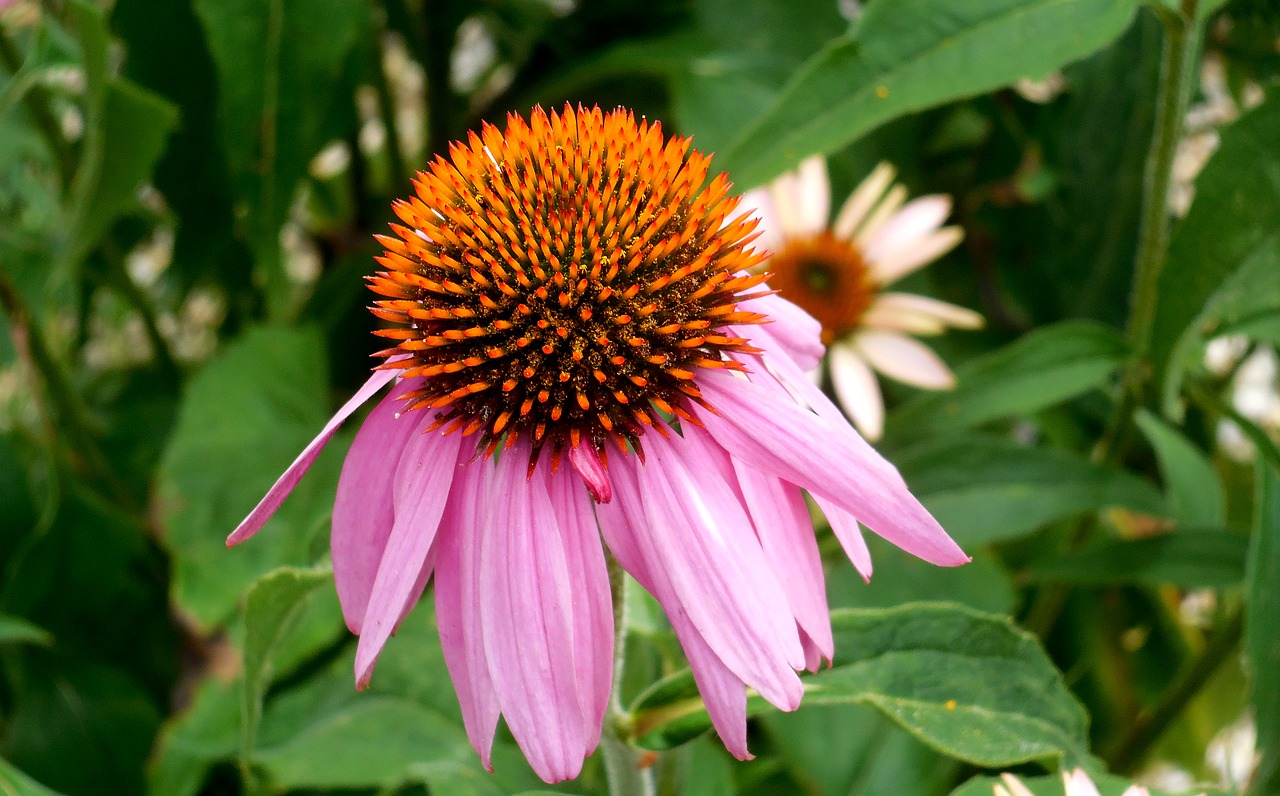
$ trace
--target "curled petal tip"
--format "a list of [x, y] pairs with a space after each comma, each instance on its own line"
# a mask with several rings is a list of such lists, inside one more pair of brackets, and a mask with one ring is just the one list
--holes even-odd
[[588, 442], [569, 448], [569, 460], [574, 469], [582, 479], [590, 493], [597, 503], [609, 503], [612, 498], [612, 486], [606, 469], [596, 448]]

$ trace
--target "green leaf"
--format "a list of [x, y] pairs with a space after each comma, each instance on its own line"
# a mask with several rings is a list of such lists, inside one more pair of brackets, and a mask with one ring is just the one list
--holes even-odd
[[1246, 579], [1245, 626], [1244, 649], [1251, 677], [1251, 697], [1258, 736], [1256, 744], [1261, 756], [1253, 782], [1252, 792], [1262, 794], [1280, 791], [1280, 678], [1275, 677], [1280, 668], [1280, 467], [1260, 461], [1257, 466], [1258, 487], [1256, 505], [1256, 518], [1249, 555]]
[[924, 439], [942, 432], [973, 427], [1000, 418], [1028, 415], [1104, 385], [1124, 358], [1124, 344], [1115, 330], [1092, 322], [1069, 321], [1037, 329], [1005, 347], [977, 358], [957, 369], [957, 388], [946, 392], [922, 392], [889, 416], [887, 434], [896, 441]]
[[1219, 527], [1224, 524], [1226, 511], [1223, 490], [1217, 473], [1207, 456], [1177, 430], [1146, 410], [1141, 410], [1136, 417], [1136, 423], [1155, 451], [1166, 488], [1166, 494], [1173, 516], [1186, 526]]
[[275, 784], [282, 788], [351, 788], [387, 786], [403, 781], [403, 775], [411, 766], [426, 761], [449, 761], [460, 764], [474, 764], [474, 754], [462, 729], [434, 711], [401, 699], [371, 696], [361, 698], [315, 722], [302, 726], [294, 736], [277, 745], [254, 752], [254, 764], [264, 767]]
[[33, 644], [41, 646], [50, 646], [53, 642], [53, 636], [46, 630], [20, 617], [0, 614], [0, 645], [11, 644]]
[[97, 243], [117, 217], [134, 202], [137, 189], [151, 173], [177, 120], [177, 110], [169, 102], [121, 78], [110, 77], [108, 70], [108, 33], [102, 11], [83, 0], [74, 0], [69, 5], [82, 48], [86, 82], [85, 132], [79, 165], [71, 191], [69, 237], [62, 256], [64, 264], [75, 266]]
[[1158, 585], [1169, 584], [1186, 588], [1219, 588], [1238, 585], [1243, 581], [1248, 540], [1240, 534], [1217, 530], [1184, 530], [1140, 540], [1111, 540], [1082, 551], [1065, 555], [1034, 568], [1028, 575], [1033, 581], [1059, 581], [1093, 585], [1138, 584]]
[[187, 383], [177, 423], [158, 470], [157, 489], [168, 544], [174, 553], [173, 590], [175, 603], [206, 632], [231, 617], [243, 593], [261, 575], [282, 565], [309, 565], [319, 557], [331, 507], [343, 445], [335, 439], [258, 536], [233, 550], [226, 549], [225, 539], [324, 424], [328, 416], [325, 360], [320, 336], [314, 330], [264, 327], [251, 329]]
[[235, 182], [236, 193], [245, 206], [248, 238], [256, 259], [268, 281], [273, 301], [280, 301], [284, 283], [279, 240], [280, 228], [286, 219], [297, 184], [305, 175], [309, 161], [330, 139], [346, 133], [327, 124], [336, 102], [350, 103], [350, 86], [340, 78], [368, 26], [368, 5], [359, 0], [195, 0], [195, 10], [202, 23], [217, 70], [221, 138]]
[[[948, 756], [982, 767], [1006, 767], [1030, 762], [1075, 764], [1087, 758], [1087, 716], [1035, 639], [1007, 619], [948, 604], [918, 603], [885, 610], [849, 610], [833, 612], [833, 627], [837, 633], [837, 666], [805, 679], [805, 699], [800, 710], [812, 705], [859, 704], [872, 706], [924, 744]], [[711, 725], [687, 670], [659, 683], [638, 699], [634, 708], [640, 745], [655, 749], [668, 749], [706, 730]], [[751, 697], [748, 709], [754, 714], [773, 710], [763, 699]]]
[[1004, 86], [1024, 77], [1036, 78], [1094, 51], [1118, 36], [1128, 26], [1137, 4], [1112, 0], [975, 0], [961, 4], [943, 0], [884, 0], [868, 5], [852, 35], [834, 40], [796, 73], [771, 106], [732, 142], [718, 165], [732, 175], [739, 190], [762, 183], [811, 154], [833, 152], [878, 125], [902, 115]]
[[1185, 371], [1196, 362], [1199, 344], [1223, 325], [1266, 309], [1280, 309], [1280, 281], [1273, 277], [1280, 268], [1280, 234], [1275, 231], [1274, 219], [1280, 216], [1280, 154], [1273, 143], [1280, 137], [1280, 100], [1273, 96], [1223, 131], [1221, 145], [1196, 181], [1196, 197], [1187, 216], [1174, 231], [1166, 263], [1159, 280], [1159, 298], [1152, 330], [1152, 364], [1166, 414], [1173, 414]]
[[267, 574], [254, 583], [246, 596], [244, 655], [245, 668], [241, 691], [241, 759], [247, 763], [255, 743], [266, 691], [271, 681], [274, 653], [284, 637], [292, 629], [299, 615], [317, 589], [331, 581], [332, 573], [328, 567], [304, 570], [284, 567]]
[[57, 792], [48, 788], [31, 778], [2, 758], [0, 758], [0, 792], [7, 796], [60, 796]]
[[218, 761], [233, 758], [236, 752], [240, 726], [240, 714], [236, 691], [238, 684], [222, 681], [210, 675], [199, 682], [190, 703], [178, 714], [170, 716], [160, 733], [147, 769], [147, 793], [151, 796], [197, 796], [201, 791], [210, 768]]
[[1122, 470], [1102, 466], [1060, 449], [1022, 447], [1010, 441], [984, 437], [964, 437], [912, 449], [897, 457], [897, 464], [915, 494], [962, 546], [1014, 538], [1032, 531], [1048, 522], [1111, 507], [1125, 507], [1141, 513], [1164, 516], [1168, 513], [1164, 499], [1150, 483]]
[[868, 535], [867, 542], [874, 564], [874, 575], [869, 583], [865, 583], [848, 562], [842, 550], [835, 552], [839, 562], [827, 564], [827, 591], [830, 607], [869, 608], [889, 608], [914, 601], [931, 601], [960, 603], [976, 610], [997, 614], [1010, 614], [1018, 599], [1013, 584], [996, 556], [983, 549], [968, 550], [974, 559], [963, 567], [939, 568], [907, 553], [874, 535]]

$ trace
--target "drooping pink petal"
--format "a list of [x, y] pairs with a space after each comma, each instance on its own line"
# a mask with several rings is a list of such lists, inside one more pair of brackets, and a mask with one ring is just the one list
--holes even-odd
[[347, 626], [354, 634], [361, 632], [370, 594], [395, 517], [393, 491], [395, 468], [404, 449], [427, 417], [427, 412], [400, 413], [405, 404], [397, 398], [413, 387], [413, 380], [403, 380], [372, 411], [356, 435], [341, 471], [332, 515], [331, 549], [336, 587]]
[[715, 460], [702, 455], [704, 446], [692, 437], [698, 430], [689, 427], [686, 438], [662, 439], [658, 434], [647, 437], [648, 463], [640, 468], [639, 480], [648, 531], [636, 538], [651, 571], [662, 569], [695, 627], [727, 667], [770, 702], [784, 709], [794, 709], [799, 703], [803, 689], [793, 670], [804, 668], [804, 656], [786, 598], [753, 533], [751, 522], [727, 483], [732, 473], [726, 474]]
[[573, 659], [582, 698], [586, 724], [594, 729], [588, 741], [590, 746], [596, 746], [611, 691], [613, 672], [614, 619], [607, 569], [600, 536], [590, 501], [578, 483], [566, 473], [547, 478], [552, 510], [559, 521], [570, 581], [573, 585], [571, 608], [573, 615]]
[[747, 746], [746, 686], [723, 662], [703, 639], [680, 602], [665, 572], [660, 569], [650, 570], [636, 539], [649, 531], [643, 515], [643, 499], [637, 475], [638, 465], [633, 457], [621, 457], [613, 468], [620, 499], [607, 506], [598, 507], [597, 514], [601, 531], [620, 565], [661, 604], [689, 661], [692, 673], [714, 727], [729, 751], [741, 760], [752, 759]]
[[581, 444], [570, 447], [568, 457], [573, 468], [581, 478], [596, 501], [600, 503], [608, 503], [612, 497], [612, 490], [607, 472], [594, 445], [588, 441]]
[[535, 771], [548, 783], [576, 777], [590, 749], [594, 730], [586, 724], [573, 657], [574, 621], [570, 608], [573, 587], [558, 525], [547, 489], [545, 471], [540, 467], [527, 479], [528, 443], [518, 443], [503, 453], [483, 485], [476, 531], [480, 544], [479, 594], [485, 652], [501, 709], [517, 742]]
[[853, 342], [871, 366], [888, 376], [905, 383], [927, 389], [949, 389], [955, 386], [955, 377], [940, 357], [929, 348], [915, 339], [898, 333], [873, 330], [864, 330], [856, 335]]
[[[732, 467], [765, 557], [771, 562], [799, 627], [822, 655], [830, 660], [834, 649], [822, 564], [807, 506], [799, 488], [776, 478], [767, 476], [738, 461], [732, 461]], [[806, 669], [811, 662], [806, 655]]]
[[415, 431], [405, 447], [395, 472], [393, 485], [394, 523], [377, 570], [362, 623], [355, 663], [357, 686], [367, 685], [379, 653], [399, 622], [410, 600], [420, 595], [421, 584], [425, 585], [425, 566], [443, 514], [447, 497], [456, 471], [461, 435]]
[[397, 371], [389, 370], [377, 370], [365, 383], [332, 417], [317, 436], [307, 446], [277, 480], [251, 512], [227, 538], [227, 546], [233, 546], [247, 540], [257, 533], [281, 505], [313, 463], [339, 427], [344, 421], [383, 387], [395, 378]]
[[476, 536], [477, 510], [481, 497], [480, 482], [491, 474], [478, 467], [465, 467], [456, 475], [439, 533], [434, 592], [438, 628], [446, 665], [458, 696], [467, 735], [487, 770], [492, 771], [490, 760], [493, 739], [500, 713], [499, 705], [483, 644], [483, 620], [480, 610], [480, 560]]
[[837, 398], [867, 439], [876, 440], [883, 434], [884, 411], [883, 398], [876, 378], [869, 367], [855, 350], [842, 341], [831, 346], [829, 358], [830, 373]]
[[932, 563], [945, 566], [960, 565], [970, 560], [899, 479], [886, 473], [882, 459], [845, 424], [830, 423], [793, 403], [787, 396], [731, 375], [708, 371], [699, 382], [704, 396], [719, 412], [700, 415], [708, 430], [730, 455], [759, 470], [783, 478], [847, 510], [876, 533], [910, 553]]
[[854, 516], [833, 502], [815, 495], [814, 499], [826, 517], [833, 533], [853, 565], [866, 582], [870, 581], [873, 571], [871, 555], [857, 521]]

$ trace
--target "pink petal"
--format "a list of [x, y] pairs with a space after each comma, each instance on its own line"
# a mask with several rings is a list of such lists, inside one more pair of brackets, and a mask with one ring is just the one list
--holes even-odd
[[[765, 557], [772, 565], [798, 626], [824, 657], [831, 659], [834, 649], [822, 564], [809, 513], [799, 488], [775, 478], [766, 476], [738, 461], [732, 461], [732, 467]], [[806, 669], [811, 662], [806, 654]]]
[[785, 596], [752, 531], [749, 518], [728, 485], [733, 476], [723, 458], [708, 455], [714, 447], [703, 442], [696, 427], [685, 428], [686, 437], [663, 440], [658, 434], [647, 437], [648, 463], [640, 469], [640, 487], [648, 531], [636, 537], [651, 572], [659, 569], [666, 573], [676, 594], [698, 631], [728, 668], [779, 708], [795, 709], [802, 695], [802, 687], [793, 670], [804, 668], [804, 656]]
[[883, 398], [875, 376], [856, 351], [845, 343], [837, 343], [831, 347], [829, 361], [830, 371], [837, 398], [867, 439], [878, 440], [883, 432], [884, 410]]
[[258, 504], [227, 538], [227, 546], [234, 546], [250, 538], [257, 533], [281, 505], [310, 467], [341, 424], [372, 396], [397, 376], [399, 371], [379, 370], [374, 372], [362, 387], [333, 416], [318, 435], [300, 454], [277, 480]]
[[815, 496], [814, 499], [826, 517], [833, 532], [848, 557], [865, 582], [869, 582], [873, 572], [871, 555], [856, 519], [848, 512], [829, 500]]
[[623, 568], [657, 599], [664, 609], [689, 662], [692, 673], [714, 727], [729, 751], [739, 759], [751, 759], [747, 744], [747, 723], [745, 683], [729, 670], [701, 636], [681, 604], [665, 572], [661, 568], [651, 571], [636, 540], [649, 532], [643, 517], [643, 498], [638, 480], [638, 464], [633, 457], [622, 457], [614, 467], [615, 481], [620, 498], [609, 505], [598, 507], [599, 524], [612, 552]]
[[463, 468], [456, 476], [439, 533], [439, 555], [435, 570], [435, 596], [437, 623], [446, 665], [458, 696], [467, 735], [486, 769], [492, 771], [490, 760], [492, 744], [500, 710], [483, 644], [483, 622], [480, 611], [479, 557], [476, 540], [476, 519], [481, 481], [490, 474], [486, 462], [477, 462]]
[[742, 309], [763, 314], [769, 317], [772, 322], [764, 325], [732, 327], [735, 335], [745, 337], [758, 347], [765, 347], [783, 352], [794, 360], [800, 368], [807, 371], [816, 368], [825, 350], [820, 338], [821, 326], [819, 322], [795, 304], [775, 294], [771, 294], [741, 304]]
[[411, 602], [415, 601], [425, 583], [425, 565], [437, 532], [456, 469], [462, 435], [419, 431], [413, 435], [405, 447], [394, 477], [393, 492], [395, 507], [394, 523], [375, 576], [362, 624], [355, 662], [357, 686], [367, 686], [377, 657]]
[[701, 414], [708, 431], [735, 458], [759, 470], [783, 478], [847, 510], [875, 532], [905, 550], [932, 563], [949, 566], [965, 564], [969, 559], [896, 476], [887, 474], [883, 460], [846, 424], [832, 424], [799, 407], [775, 390], [764, 389], [748, 380], [710, 371], [699, 380], [703, 395], [719, 412]]
[[416, 380], [403, 380], [373, 410], [357, 434], [345, 459], [339, 480], [332, 517], [331, 548], [336, 586], [346, 623], [353, 633], [360, 634], [374, 582], [394, 520], [393, 488], [395, 469], [402, 451], [429, 415], [424, 411], [399, 416], [404, 405], [397, 397], [415, 387]]
[[926, 389], [949, 389], [955, 386], [955, 377], [943, 361], [928, 347], [914, 339], [898, 333], [872, 330], [863, 330], [854, 339], [854, 343], [871, 366], [888, 376], [902, 382]]
[[568, 456], [570, 463], [586, 485], [592, 496], [598, 503], [608, 503], [612, 497], [612, 490], [607, 472], [594, 445], [588, 441], [570, 448]]
[[559, 521], [570, 581], [574, 585], [571, 606], [573, 617], [573, 659], [581, 693], [586, 724], [594, 729], [588, 743], [593, 748], [597, 742], [612, 687], [614, 633], [613, 610], [606, 564], [601, 540], [591, 502], [575, 479], [564, 472], [547, 477], [552, 510]]
[[503, 453], [482, 488], [477, 529], [480, 551], [480, 604], [484, 649], [501, 709], [514, 737], [535, 771], [548, 783], [577, 777], [586, 755], [591, 751], [595, 728], [587, 726], [579, 694], [573, 651], [572, 584], [558, 525], [547, 490], [544, 468], [539, 468], [526, 480], [528, 443], [518, 443]]

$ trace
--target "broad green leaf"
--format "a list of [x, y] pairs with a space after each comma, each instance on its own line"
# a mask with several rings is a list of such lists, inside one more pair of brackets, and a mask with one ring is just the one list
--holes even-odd
[[[950, 604], [917, 603], [886, 610], [849, 610], [833, 612], [833, 627], [837, 633], [836, 667], [805, 679], [805, 705], [860, 704], [872, 706], [926, 745], [951, 757], [984, 767], [1005, 767], [1029, 762], [1074, 764], [1087, 757], [1087, 716], [1035, 639], [1006, 619]], [[640, 744], [650, 749], [668, 749], [706, 730], [711, 724], [687, 670], [657, 684], [633, 705]], [[756, 715], [773, 709], [758, 697], [750, 697], [749, 710]]]
[[1255, 521], [1246, 577], [1245, 634], [1244, 649], [1251, 677], [1251, 698], [1258, 735], [1256, 744], [1261, 756], [1253, 782], [1252, 792], [1262, 794], [1280, 791], [1280, 679], [1275, 674], [1280, 671], [1280, 467], [1261, 460], [1257, 466], [1258, 484]]
[[231, 617], [241, 596], [259, 576], [282, 565], [309, 565], [318, 558], [317, 541], [326, 534], [342, 448], [340, 440], [334, 440], [262, 532], [249, 542], [229, 551], [224, 544], [227, 536], [321, 428], [330, 414], [321, 337], [312, 330], [267, 327], [251, 329], [187, 382], [176, 426], [159, 466], [157, 488], [168, 545], [173, 552], [173, 590], [175, 603], [207, 631]]
[[151, 796], [198, 796], [210, 769], [218, 761], [231, 759], [235, 756], [240, 732], [239, 702], [237, 698], [237, 684], [211, 676], [203, 679], [196, 688], [191, 701], [181, 712], [169, 717], [158, 736], [156, 746], [147, 768], [147, 793]]
[[731, 173], [738, 189], [760, 184], [813, 153], [831, 153], [875, 127], [898, 116], [1007, 85], [1021, 78], [1038, 78], [1107, 44], [1127, 27], [1137, 4], [1114, 0], [974, 0], [959, 5], [947, 0], [893, 0], [869, 4], [852, 34], [832, 41], [797, 72], [767, 111], [742, 132], [728, 148], [718, 166]]
[[322, 568], [305, 570], [285, 567], [275, 570], [256, 581], [247, 593], [245, 610], [244, 671], [241, 692], [241, 760], [248, 762], [255, 742], [264, 698], [272, 676], [274, 654], [285, 635], [292, 629], [300, 613], [318, 588], [330, 582], [332, 575], [330, 568]]
[[1195, 362], [1200, 342], [1215, 333], [1219, 326], [1261, 311], [1280, 309], [1280, 281], [1273, 277], [1280, 268], [1280, 234], [1275, 231], [1274, 219], [1280, 216], [1280, 154], [1273, 143], [1280, 138], [1280, 101], [1273, 96], [1223, 131], [1221, 145], [1195, 182], [1196, 197], [1187, 216], [1175, 230], [1158, 286], [1159, 298], [1153, 323], [1151, 360], [1166, 415], [1174, 413], [1185, 370]]
[[411, 766], [426, 761], [449, 761], [461, 764], [475, 764], [475, 756], [461, 728], [434, 711], [401, 699], [368, 696], [361, 698], [313, 723], [302, 726], [294, 736], [275, 746], [259, 749], [254, 755], [254, 763], [264, 768], [274, 783], [283, 788], [350, 788], [386, 786], [402, 781], [403, 775]]
[[773, 744], [778, 747], [792, 777], [806, 786], [805, 792], [857, 796], [876, 794], [938, 794], [945, 790], [938, 784], [952, 781], [957, 767], [954, 761], [937, 753], [872, 708], [856, 704], [810, 706], [791, 713], [776, 712], [761, 716], [758, 720]]
[[0, 792], [7, 796], [60, 796], [57, 792], [48, 788], [31, 778], [2, 758], [0, 758]]
[[1110, 328], [1091, 322], [1071, 321], [1037, 329], [1007, 346], [969, 362], [957, 369], [957, 388], [946, 392], [922, 392], [889, 416], [887, 433], [893, 440], [902, 441], [926, 438], [945, 431], [974, 427], [999, 418], [1025, 416], [1104, 385], [1118, 367], [1124, 356], [1124, 346], [1118, 334]]
[[1146, 410], [1141, 410], [1136, 417], [1136, 423], [1155, 451], [1166, 488], [1166, 494], [1171, 512], [1182, 523], [1189, 526], [1220, 527], [1225, 521], [1225, 499], [1217, 472], [1207, 456], [1177, 430]]
[[0, 645], [13, 644], [32, 644], [42, 646], [50, 646], [53, 642], [53, 636], [47, 631], [35, 624], [20, 617], [0, 614]]
[[1111, 540], [1082, 551], [1068, 554], [1036, 567], [1029, 574], [1031, 579], [1038, 581], [1063, 581], [1079, 584], [1102, 585], [1137, 583], [1155, 585], [1170, 584], [1186, 588], [1221, 588], [1240, 584], [1243, 580], [1248, 542], [1244, 536], [1229, 531], [1188, 529], [1140, 540]]
[[333, 131], [327, 124], [336, 102], [350, 103], [350, 86], [341, 78], [358, 41], [367, 34], [369, 5], [359, 0], [195, 0], [195, 10], [202, 23], [217, 70], [221, 137], [240, 201], [246, 204], [247, 237], [277, 305], [284, 289], [279, 236], [299, 181], [305, 176], [308, 163], [330, 139], [347, 131]]
[[1014, 538], [1032, 531], [1051, 521], [1112, 507], [1124, 507], [1141, 513], [1164, 516], [1168, 513], [1164, 499], [1151, 484], [1127, 472], [1091, 463], [1080, 456], [1058, 449], [1024, 447], [1009, 441], [985, 437], [948, 438], [939, 444], [913, 448], [897, 457], [897, 463], [913, 492], [962, 546]]

